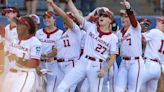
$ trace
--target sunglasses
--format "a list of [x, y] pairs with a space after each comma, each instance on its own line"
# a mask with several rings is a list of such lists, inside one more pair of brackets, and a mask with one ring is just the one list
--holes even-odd
[[150, 27], [149, 26], [149, 24], [145, 23], [140, 25], [143, 27], [146, 28]]
[[104, 17], [110, 17], [106, 14], [100, 14], [100, 18], [101, 16]]

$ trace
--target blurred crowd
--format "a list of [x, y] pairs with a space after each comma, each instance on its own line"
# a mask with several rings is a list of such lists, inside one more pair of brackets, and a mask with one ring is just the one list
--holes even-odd
[[[77, 8], [82, 11], [83, 15], [87, 15], [90, 12], [94, 10], [97, 5], [96, 6], [96, 1], [98, 0], [73, 0]], [[153, 10], [154, 14], [164, 14], [164, 0], [147, 0], [147, 3], [150, 4], [151, 7], [153, 4]], [[36, 0], [24, 0], [24, 5], [25, 5], [24, 9], [25, 8], [27, 12], [27, 14], [35, 14], [37, 11], [38, 5], [40, 1]], [[66, 3], [64, 2], [67, 0], [54, 0], [54, 2], [58, 4], [63, 10], [68, 10], [64, 7], [66, 7]], [[3, 6], [7, 5], [8, 0], [0, 0], [0, 9]], [[136, 1], [135, 0], [132, 2], [136, 2], [135, 3], [136, 4], [138, 4], [138, 0]], [[48, 9], [48, 10], [52, 10], [49, 6]], [[135, 5], [133, 5], [135, 6], [137, 5]]]
[[[94, 10], [96, 7], [96, 0], [73, 0], [76, 5], [80, 11], [81, 10], [83, 11], [81, 12], [85, 15], [86, 15], [90, 12]], [[25, 9], [26, 9], [28, 15], [31, 14], [36, 14], [38, 2], [40, 1], [37, 0], [24, 0]], [[59, 5], [62, 9], [66, 11], [67, 10], [66, 7], [66, 0], [52, 0]], [[1, 4], [5, 5], [7, 1], [8, 0], [0, 0], [0, 4], [3, 5]], [[52, 8], [47, 6], [47, 9], [52, 11]]]

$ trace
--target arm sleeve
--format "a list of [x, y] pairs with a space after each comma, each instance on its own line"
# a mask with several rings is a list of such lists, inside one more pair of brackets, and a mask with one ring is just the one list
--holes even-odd
[[79, 26], [75, 23], [73, 23], [72, 31], [77, 33], [81, 33], [79, 32], [81, 31]]
[[141, 31], [141, 26], [137, 20], [137, 26], [135, 27], [131, 26], [133, 30], [138, 31], [142, 32]]
[[151, 41], [153, 36], [153, 32], [152, 31], [154, 30], [150, 30], [149, 32], [142, 33], [143, 37], [144, 37], [146, 42], [149, 41]]
[[96, 25], [86, 20], [84, 20], [82, 27], [86, 32], [93, 26]]

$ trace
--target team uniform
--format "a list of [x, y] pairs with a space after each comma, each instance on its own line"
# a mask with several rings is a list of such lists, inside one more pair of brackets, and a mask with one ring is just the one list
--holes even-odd
[[[35, 69], [36, 68], [29, 68], [24, 66], [20, 64], [19, 65], [18, 61], [17, 61], [13, 60], [17, 63], [15, 65], [11, 67], [9, 72], [7, 73], [3, 83], [1, 92], [37, 92], [37, 86], [38, 88], [37, 81], [37, 75]], [[35, 37], [31, 37], [25, 40], [21, 40], [21, 41], [17, 39], [13, 39], [11, 46], [13, 51], [12, 55], [13, 54], [17, 55], [15, 56], [23, 59], [20, 61], [19, 62], [29, 62], [27, 61], [22, 61], [25, 60], [36, 59], [40, 59], [41, 51], [41, 44], [39, 40]]]
[[98, 78], [98, 71], [104, 67], [103, 64], [103, 62], [105, 62], [109, 55], [110, 54], [118, 54], [117, 45], [118, 40], [116, 36], [112, 33], [111, 32], [103, 34], [96, 25], [89, 22], [85, 20], [84, 23], [83, 28], [86, 32], [86, 37], [85, 41], [84, 52], [77, 64], [64, 78], [60, 84], [58, 88], [58, 92], [64, 92], [69, 89], [69, 88], [75, 84], [79, 83], [81, 81], [86, 77], [87, 78], [89, 82], [90, 92], [101, 92], [102, 88], [103, 78]]
[[[58, 29], [55, 30], [50, 33], [48, 33], [44, 28], [42, 29], [41, 29], [37, 31], [35, 36], [41, 41], [42, 45], [42, 49], [41, 53], [43, 54], [47, 54], [46, 55], [54, 48], [55, 48], [55, 45], [54, 44], [58, 41], [59, 41], [60, 38], [63, 32], [62, 30]], [[56, 76], [59, 75], [60, 72], [59, 69], [57, 62], [54, 62], [54, 60], [50, 61], [52, 62], [47, 62], [47, 60], [41, 60], [41, 61], [40, 65], [41, 69], [49, 69], [47, 70], [53, 73], [51, 74], [46, 74], [47, 85], [46, 90], [48, 92], [55, 92], [56, 88], [56, 87], [58, 84], [60, 80], [60, 77]]]
[[122, 61], [119, 68], [117, 77], [116, 81], [115, 90], [117, 92], [124, 92], [127, 88], [128, 92], [139, 92], [142, 82], [143, 78], [144, 68], [144, 62], [141, 56], [142, 55], [141, 38], [141, 27], [139, 23], [137, 21], [137, 26], [136, 28], [132, 27], [132, 25], [129, 27], [127, 31], [123, 31], [125, 30], [123, 29], [119, 31], [118, 31], [117, 35], [119, 39], [120, 56], [122, 57]]
[[4, 67], [4, 71], [6, 74], [9, 70], [9, 68], [13, 66], [15, 62], [13, 62], [9, 61], [8, 57], [6, 56], [10, 53], [14, 53], [12, 51], [12, 46], [11, 48], [12, 41], [13, 39], [17, 39], [18, 35], [17, 34], [16, 26], [12, 28], [11, 29], [11, 25], [9, 23], [5, 28], [5, 39], [4, 37], [5, 42], [4, 47], [5, 57], [4, 61], [5, 59]]
[[[57, 61], [59, 65], [61, 70], [64, 74], [64, 76], [70, 72], [72, 68], [76, 65], [78, 58], [79, 60], [80, 55], [81, 43], [83, 36], [86, 33], [83, 31], [81, 31], [79, 27], [74, 23], [73, 24], [73, 28], [71, 29], [67, 29], [67, 31], [65, 31], [62, 35], [60, 39], [60, 41], [56, 42], [55, 46], [57, 49], [57, 54], [55, 58]], [[70, 91], [68, 92], [74, 92], [75, 90], [76, 85], [73, 86], [73, 87], [69, 89]], [[60, 62], [60, 59], [64, 59], [62, 60]]]
[[[118, 72], [118, 68], [117, 61], [115, 60], [113, 65], [110, 67], [109, 71], [105, 74], [104, 79], [102, 92], [114, 92], [114, 86], [116, 81], [116, 77]], [[119, 32], [119, 27], [115, 33], [115, 31], [113, 32], [116, 36], [117, 32], [118, 30]], [[106, 62], [105, 63], [106, 65]]]
[[[143, 32], [143, 37], [144, 37], [146, 42], [146, 46], [144, 54], [145, 64], [145, 70], [144, 85], [147, 88], [142, 92], [156, 92], [158, 83], [158, 81], [160, 77], [161, 72], [160, 63], [159, 63], [161, 59], [160, 58], [159, 51], [162, 51], [163, 49], [163, 47], [161, 47], [163, 43], [162, 42], [164, 39], [164, 33], [161, 31], [157, 29], [153, 29], [148, 32], [144, 33]], [[163, 54], [162, 52], [161, 54]]]
[[[116, 78], [118, 71], [118, 66], [116, 60], [115, 60], [113, 65], [110, 67], [109, 71], [105, 74], [104, 79], [102, 92], [114, 92], [114, 87], [116, 79]], [[105, 64], [106, 66], [106, 61]]]

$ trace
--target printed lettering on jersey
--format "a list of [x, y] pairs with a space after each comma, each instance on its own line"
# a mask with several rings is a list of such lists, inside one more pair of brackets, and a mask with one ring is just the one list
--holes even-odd
[[38, 39], [42, 42], [47, 43], [55, 43], [55, 40], [49, 39]]
[[121, 40], [121, 42], [129, 38], [131, 35], [129, 32], [128, 34], [121, 38], [120, 42]]
[[98, 37], [94, 34], [91, 32], [90, 31], [89, 36], [93, 38], [102, 44], [106, 45], [107, 47], [110, 46], [110, 43], [108, 43], [104, 41], [99, 37]]
[[62, 35], [60, 39], [64, 39], [69, 37], [69, 35], [67, 33], [66, 35]]

